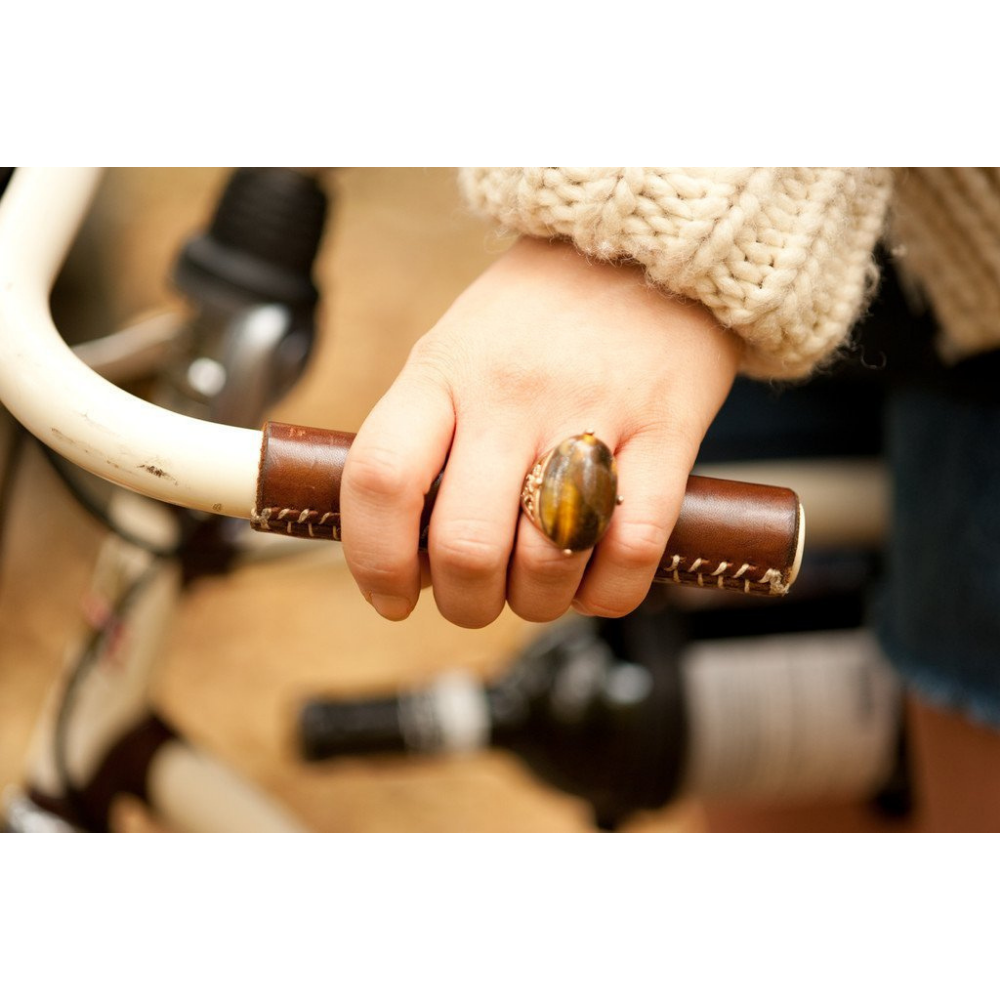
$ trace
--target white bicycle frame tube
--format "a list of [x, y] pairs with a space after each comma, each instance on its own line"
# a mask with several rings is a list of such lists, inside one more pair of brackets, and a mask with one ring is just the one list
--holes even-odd
[[157, 500], [214, 513], [249, 519], [255, 502], [257, 469], [262, 440], [261, 432], [211, 423], [180, 415], [144, 401], [107, 382], [76, 357], [54, 326], [48, 302], [56, 275], [87, 210], [102, 172], [88, 168], [17, 168], [0, 203], [0, 402], [34, 435], [69, 460], [100, 477]]

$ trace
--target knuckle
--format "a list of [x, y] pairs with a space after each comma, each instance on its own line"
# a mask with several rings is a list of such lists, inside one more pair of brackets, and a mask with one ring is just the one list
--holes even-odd
[[544, 550], [538, 549], [524, 555], [523, 564], [525, 572], [535, 583], [544, 587], [561, 584], [579, 575], [579, 559], [572, 555], [568, 555], [552, 546], [546, 546]]
[[568, 555], [545, 542], [544, 547], [527, 546], [519, 547], [514, 567], [510, 575], [508, 590], [508, 602], [511, 609], [520, 619], [535, 623], [544, 623], [556, 620], [567, 612], [590, 554], [578, 553]]
[[410, 350], [405, 371], [405, 377], [428, 387], [439, 388], [448, 383], [448, 373], [454, 363], [453, 353], [448, 350], [445, 345], [426, 335], [416, 342]]
[[549, 388], [546, 373], [538, 371], [535, 367], [516, 357], [512, 357], [497, 362], [492, 369], [492, 386], [500, 402], [515, 406], [536, 399]]
[[409, 478], [404, 463], [398, 454], [390, 449], [373, 446], [362, 448], [352, 448], [345, 466], [344, 475], [344, 486], [361, 496], [379, 499], [398, 497], [404, 493], [409, 483]]
[[672, 403], [666, 404], [660, 402], [634, 410], [626, 417], [623, 438], [633, 446], [638, 446], [648, 462], [668, 460], [679, 468], [684, 465], [689, 468], [694, 463], [700, 443], [705, 433], [705, 426], [697, 416], [685, 410], [678, 410]]
[[663, 525], [652, 521], [631, 521], [620, 524], [618, 529], [605, 545], [605, 556], [613, 561], [615, 565], [628, 572], [637, 572], [646, 571], [657, 564], [665, 551], [670, 534]]
[[461, 580], [477, 580], [487, 578], [505, 573], [508, 555], [506, 548], [488, 534], [496, 532], [495, 527], [474, 523], [451, 525], [447, 531], [432, 535], [431, 565]]

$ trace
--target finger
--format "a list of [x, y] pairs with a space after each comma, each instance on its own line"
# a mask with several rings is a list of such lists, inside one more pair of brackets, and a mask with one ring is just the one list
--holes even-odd
[[341, 492], [342, 542], [348, 565], [361, 591], [383, 617], [400, 621], [409, 615], [418, 600], [421, 578], [418, 550], [421, 515], [426, 494], [445, 463], [454, 427], [454, 416], [448, 392], [441, 386], [404, 375], [394, 384], [365, 421], [347, 456]]
[[508, 576], [508, 603], [515, 614], [529, 622], [553, 622], [568, 610], [578, 590], [592, 550], [568, 553], [554, 545], [523, 513], [519, 521], [515, 549]]
[[[508, 602], [515, 613], [526, 620], [542, 622], [555, 620], [567, 611], [578, 589], [592, 551], [571, 551], [558, 544], [526, 515], [522, 515], [508, 577]], [[580, 495], [572, 490], [561, 497], [554, 512], [567, 519], [563, 525], [567, 530], [578, 523]], [[561, 443], [553, 442], [553, 451]]]
[[456, 625], [478, 629], [495, 620], [505, 606], [507, 569], [513, 546], [525, 470], [534, 457], [534, 442], [495, 423], [484, 427], [466, 420], [458, 427], [432, 515], [428, 537], [428, 549], [435, 600], [443, 616]]
[[605, 617], [619, 617], [634, 611], [646, 596], [680, 510], [687, 479], [696, 454], [686, 442], [648, 435], [630, 440], [617, 453], [619, 494], [624, 498], [613, 517], [607, 533], [594, 552], [573, 603], [574, 607], [583, 613]]

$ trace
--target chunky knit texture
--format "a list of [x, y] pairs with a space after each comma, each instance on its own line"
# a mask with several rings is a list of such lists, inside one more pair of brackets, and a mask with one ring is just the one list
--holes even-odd
[[982, 351], [1000, 347], [1000, 168], [909, 168], [899, 172], [891, 221], [892, 245], [902, 270], [921, 288], [932, 306], [943, 330], [938, 350], [946, 361], [957, 361]]
[[787, 379], [806, 375], [842, 344], [877, 281], [872, 251], [884, 225], [894, 175], [885, 168], [472, 168], [461, 171], [460, 183], [468, 204], [509, 231], [541, 237], [568, 237], [586, 254], [605, 260], [634, 260], [644, 267], [650, 279], [665, 290], [704, 303], [724, 326], [734, 329], [748, 344], [744, 371], [759, 377]]

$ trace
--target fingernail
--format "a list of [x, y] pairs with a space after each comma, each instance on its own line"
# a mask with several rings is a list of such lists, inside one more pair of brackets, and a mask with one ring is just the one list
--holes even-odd
[[392, 621], [400, 621], [408, 617], [412, 609], [410, 602], [404, 598], [372, 594], [370, 600], [371, 604], [382, 617]]
[[581, 603], [575, 600], [570, 603], [572, 607], [578, 614], [589, 617], [592, 617], [591, 613], [585, 609]]

